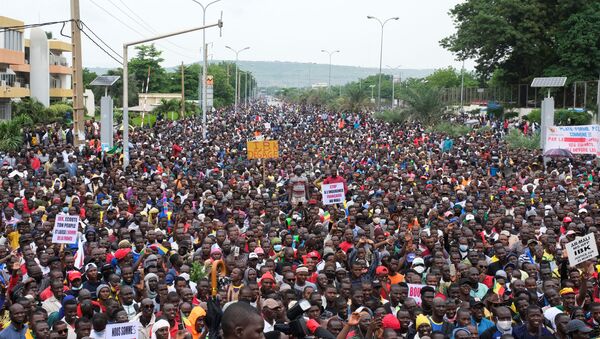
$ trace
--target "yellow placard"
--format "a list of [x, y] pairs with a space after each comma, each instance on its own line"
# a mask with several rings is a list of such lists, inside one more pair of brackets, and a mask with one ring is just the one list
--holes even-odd
[[279, 157], [278, 148], [278, 141], [274, 140], [269, 140], [265, 141], [247, 141], [247, 159], [266, 159], [277, 158]]

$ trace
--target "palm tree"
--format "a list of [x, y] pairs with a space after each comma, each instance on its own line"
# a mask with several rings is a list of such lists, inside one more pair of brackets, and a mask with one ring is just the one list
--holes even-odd
[[361, 89], [359, 85], [355, 84], [347, 86], [341, 107], [343, 110], [353, 112], [358, 112], [365, 109], [370, 106], [370, 103], [367, 96], [366, 92]]
[[401, 92], [401, 97], [408, 106], [411, 120], [419, 121], [427, 125], [430, 125], [440, 120], [443, 112], [443, 106], [440, 95], [441, 93], [439, 89], [425, 84], [418, 84], [404, 88]]
[[11, 120], [0, 122], [0, 150], [7, 152], [12, 151], [16, 151], [20, 149], [23, 145], [23, 136], [22, 129], [23, 123], [27, 118], [20, 118], [18, 117]]

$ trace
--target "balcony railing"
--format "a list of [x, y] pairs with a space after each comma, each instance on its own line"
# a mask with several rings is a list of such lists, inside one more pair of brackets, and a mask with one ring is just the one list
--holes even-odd
[[67, 67], [70, 65], [68, 65], [66, 57], [60, 56], [50, 55], [49, 61], [50, 65], [54, 65]]

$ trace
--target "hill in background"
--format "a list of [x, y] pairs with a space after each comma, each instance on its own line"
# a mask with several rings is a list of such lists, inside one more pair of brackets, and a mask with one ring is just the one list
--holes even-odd
[[[269, 61], [239, 61], [240, 69], [247, 70], [253, 73], [257, 80], [259, 87], [307, 87], [319, 83], [328, 84], [329, 64]], [[332, 85], [342, 85], [378, 73], [378, 68], [369, 68], [350, 66], [332, 65], [331, 76], [331, 81]], [[435, 70], [431, 69], [403, 69], [397, 70], [383, 69], [383, 73], [399, 75], [401, 73], [403, 79], [411, 77], [416, 78], [421, 78], [430, 75]], [[109, 69], [105, 68], [100, 68], [88, 67], [89, 70], [95, 72], [100, 75], [105, 73]], [[213, 59], [210, 63], [216, 63], [221, 62]], [[176, 68], [171, 66], [168, 70], [172, 71]], [[231, 69], [232, 74], [236, 69]]]

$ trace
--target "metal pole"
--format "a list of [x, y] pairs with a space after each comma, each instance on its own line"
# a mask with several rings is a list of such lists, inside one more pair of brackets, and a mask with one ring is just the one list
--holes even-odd
[[229, 46], [224, 46], [228, 49], [229, 49], [234, 52], [236, 56], [235, 63], [236, 68], [235, 81], [235, 93], [234, 112], [237, 113], [238, 99], [239, 93], [238, 82], [239, 84], [238, 73], [238, 60], [239, 53], [250, 48], [251, 47], [246, 47], [239, 50], [235, 50]]
[[124, 45], [123, 48], [123, 108], [123, 120], [122, 124], [123, 128], [123, 169], [126, 170], [129, 163], [129, 128], [128, 105], [128, 45]]
[[162, 35], [131, 42], [123, 44], [123, 117], [123, 157], [124, 155], [123, 164], [124, 170], [126, 169], [129, 163], [129, 141], [128, 130], [129, 126], [128, 107], [128, 68], [127, 61], [128, 63], [127, 50], [129, 46], [140, 44], [165, 38], [208, 28], [213, 27], [217, 27], [221, 28], [224, 25], [221, 19], [215, 24], [207, 25], [165, 34]]
[[600, 122], [600, 73], [599, 71], [599, 76], [597, 86], [597, 101], [596, 99], [597, 105], [597, 118], [596, 123]]
[[375, 17], [371, 16], [367, 16], [368, 19], [374, 19], [378, 21], [380, 23], [381, 27], [380, 51], [379, 75], [378, 84], [378, 103], [377, 103], [379, 112], [381, 109], [381, 92], [382, 70], [382, 61], [383, 43], [383, 39], [384, 27], [387, 22], [391, 20], [396, 20], [400, 19], [397, 17], [393, 17], [386, 20], [382, 22], [381, 20]]
[[460, 113], [463, 113], [464, 109], [464, 68], [465, 60], [463, 59], [461, 71], [461, 81], [460, 100]]
[[[202, 131], [203, 139], [206, 140], [207, 130], [206, 121], [207, 99], [207, 88], [206, 84], [207, 72], [207, 52], [205, 35], [205, 31], [203, 29], [202, 42], [202, 69], [201, 79], [199, 79], [199, 105], [201, 100], [202, 116]], [[195, 2], [202, 8], [203, 12], [203, 19], [202, 23], [205, 27], [206, 9], [211, 5], [222, 0], [216, 0], [209, 3], [205, 6], [201, 3], [199, 1], [193, 0]]]
[[331, 72], [332, 60], [331, 62], [332, 58], [332, 54], [330, 52], [329, 54], [329, 66], [328, 83], [328, 87], [332, 86], [331, 85]]
[[248, 84], [247, 77], [248, 73], [246, 71], [245, 74], [245, 88], [244, 90], [245, 102], [244, 106], [246, 110], [247, 109], [248, 97], [247, 93], [248, 89]]
[[394, 74], [391, 75], [392, 83], [392, 100], [391, 105], [392, 111], [394, 107], [395, 95], [395, 87], [394, 78]]

